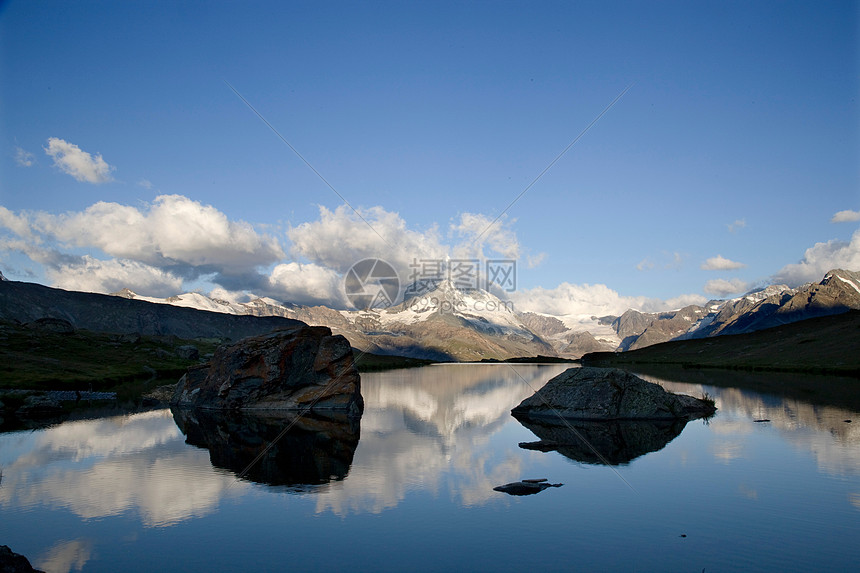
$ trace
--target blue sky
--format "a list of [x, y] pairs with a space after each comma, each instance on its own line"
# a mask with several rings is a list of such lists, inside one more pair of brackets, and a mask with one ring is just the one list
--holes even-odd
[[[516, 258], [518, 302], [524, 309], [567, 313], [593, 306], [653, 306], [728, 296], [775, 280], [794, 283], [820, 279], [830, 265], [860, 269], [860, 48], [859, 3], [723, 2], [337, 2], [147, 3], [10, 1], [0, 7], [0, 270], [9, 278], [106, 293], [121, 285], [156, 297], [197, 288], [233, 297], [251, 293], [299, 302], [343, 305], [342, 276], [351, 263], [368, 256], [381, 257], [402, 270], [414, 258]], [[628, 91], [509, 210], [508, 205], [627, 87]], [[227, 81], [334, 187], [332, 191], [227, 85]], [[472, 240], [501, 216], [476, 246]]]

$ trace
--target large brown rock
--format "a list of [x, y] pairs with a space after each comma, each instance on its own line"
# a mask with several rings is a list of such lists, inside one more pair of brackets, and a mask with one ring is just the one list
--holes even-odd
[[354, 364], [352, 350], [347, 339], [339, 335], [333, 336], [329, 328], [304, 325], [244, 339], [233, 345], [219, 347], [209, 363], [191, 367], [177, 384], [171, 404], [217, 410], [291, 410], [336, 411], [357, 417], [363, 410], [363, 400], [360, 393], [360, 376]]
[[669, 393], [657, 384], [651, 383], [621, 369], [583, 367], [569, 369], [548, 381], [545, 386], [512, 410], [513, 415], [524, 417], [557, 419], [562, 418], [585, 420], [664, 420], [684, 418], [691, 419], [713, 414], [716, 410], [712, 402], [699, 399], [694, 397]]

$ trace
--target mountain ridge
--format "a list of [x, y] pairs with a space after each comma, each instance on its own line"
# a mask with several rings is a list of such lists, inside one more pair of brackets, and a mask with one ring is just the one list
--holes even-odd
[[648, 314], [630, 308], [619, 316], [558, 317], [530, 312], [517, 313], [511, 303], [480, 289], [465, 291], [444, 280], [435, 289], [388, 308], [365, 310], [338, 310], [322, 306], [304, 306], [262, 297], [239, 303], [214, 298], [198, 293], [187, 293], [162, 299], [141, 296], [126, 288], [109, 295], [81, 293], [8, 280], [0, 281], [0, 318], [28, 322], [45, 317], [67, 319], [74, 327], [113, 332], [139, 332], [143, 334], [173, 334], [185, 338], [236, 339], [299, 323], [329, 327], [334, 334], [342, 334], [360, 351], [442, 361], [478, 361], [543, 355], [575, 359], [592, 352], [636, 350], [671, 340], [683, 340], [749, 332], [806, 319], [860, 309], [860, 272], [833, 269], [820, 281], [793, 289], [783, 285], [773, 285], [727, 301], [710, 301], [703, 306], [692, 305], [676, 310]]
[[[619, 316], [559, 317], [531, 312], [517, 313], [509, 303], [483, 290], [460, 291], [448, 281], [441, 281], [434, 290], [385, 309], [361, 311], [336, 311], [323, 306], [307, 307], [258, 298], [246, 303], [230, 303], [223, 301], [197, 303], [211, 308], [216, 303], [226, 312], [245, 312], [260, 315], [275, 314], [337, 329], [361, 349], [394, 353], [405, 351], [423, 353], [432, 350], [439, 355], [458, 360], [514, 357], [505, 353], [520, 352], [576, 359], [589, 352], [635, 350], [668, 341], [750, 332], [809, 318], [860, 309], [860, 272], [833, 269], [821, 281], [791, 288], [786, 285], [770, 285], [729, 300], [712, 300], [703, 305], [690, 305], [676, 310], [648, 313], [630, 308]], [[188, 297], [208, 297], [193, 293], [159, 301], [180, 304], [195, 304]], [[492, 339], [491, 345], [481, 337]]]

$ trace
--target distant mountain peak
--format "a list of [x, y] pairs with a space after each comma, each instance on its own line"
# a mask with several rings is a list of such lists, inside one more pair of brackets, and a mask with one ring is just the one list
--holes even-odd
[[137, 297], [137, 294], [132, 291], [128, 288], [124, 288], [119, 291], [108, 294], [111, 296], [115, 296], [128, 299], [133, 299]]
[[753, 302], [757, 302], [776, 295], [780, 295], [786, 292], [796, 292], [786, 284], [778, 284], [754, 289], [749, 291], [742, 296], [734, 300], [740, 300], [745, 299]]
[[860, 294], [860, 272], [856, 271], [850, 271], [842, 269], [833, 269], [827, 273], [823, 279], [819, 284], [824, 286], [833, 283], [834, 279], [855, 290]]

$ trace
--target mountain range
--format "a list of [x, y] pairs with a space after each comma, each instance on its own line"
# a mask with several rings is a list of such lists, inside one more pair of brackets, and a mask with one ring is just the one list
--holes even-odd
[[801, 320], [860, 309], [860, 272], [836, 269], [827, 273], [821, 282], [794, 288], [775, 284], [732, 300], [711, 301], [702, 306], [693, 305], [671, 311], [647, 314], [631, 308], [619, 316], [561, 317], [514, 310], [513, 305], [483, 290], [461, 291], [448, 281], [441, 281], [434, 290], [390, 308], [346, 311], [320, 306], [303, 306], [260, 297], [242, 304], [213, 298], [194, 292], [162, 299], [140, 296], [128, 289], [107, 295], [69, 292], [28, 283], [0, 280], [0, 319], [28, 322], [47, 317], [65, 319], [78, 328], [102, 331], [233, 339], [292, 324], [294, 320], [330, 327], [335, 334], [343, 334], [357, 350], [437, 360], [474, 361], [539, 355], [578, 358], [589, 352], [632, 350], [671, 340], [679, 340], [750, 332]]

